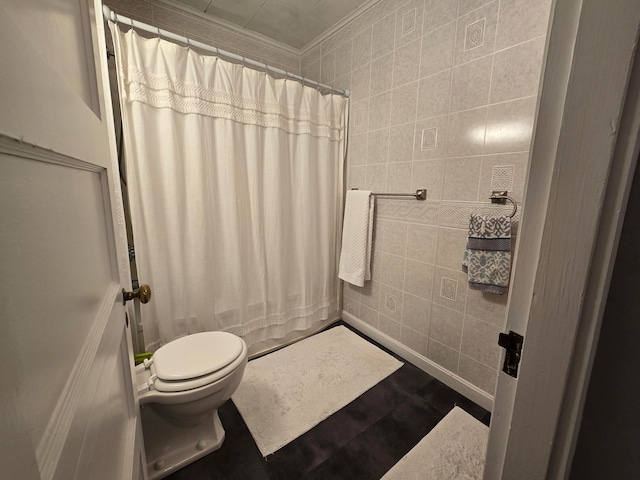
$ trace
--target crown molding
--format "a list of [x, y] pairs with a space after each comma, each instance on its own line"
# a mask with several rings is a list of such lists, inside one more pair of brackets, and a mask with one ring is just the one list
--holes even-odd
[[301, 56], [305, 55], [311, 50], [335, 33], [345, 27], [356, 18], [364, 13], [380, 2], [385, 0], [370, 0], [357, 8], [350, 14], [337, 23], [300, 49], [298, 51]]

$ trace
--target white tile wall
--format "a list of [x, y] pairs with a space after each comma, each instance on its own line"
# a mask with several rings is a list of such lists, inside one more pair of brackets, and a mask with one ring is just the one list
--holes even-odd
[[[504, 327], [507, 297], [468, 290], [466, 275], [460, 270], [470, 213], [510, 212], [510, 207], [492, 207], [487, 201], [493, 185], [502, 184], [517, 201], [522, 200], [551, 0], [514, 1], [484, 0], [411, 0], [407, 2], [383, 1], [377, 14], [334, 36], [344, 45], [351, 41], [365, 46], [352, 49], [356, 84], [352, 83], [352, 110], [368, 105], [367, 126], [351, 132], [347, 186], [372, 188], [379, 191], [427, 187], [427, 202], [378, 198], [377, 203], [377, 233], [374, 244], [374, 281], [363, 289], [345, 288], [345, 304], [362, 313], [358, 317], [372, 324], [375, 311], [378, 329], [492, 395], [498, 366], [497, 333]], [[370, 74], [368, 89], [361, 86], [362, 71]], [[338, 43], [330, 38], [325, 41], [326, 48], [335, 48]], [[368, 145], [364, 168], [362, 156], [365, 141]], [[366, 45], [371, 31], [371, 56]]]

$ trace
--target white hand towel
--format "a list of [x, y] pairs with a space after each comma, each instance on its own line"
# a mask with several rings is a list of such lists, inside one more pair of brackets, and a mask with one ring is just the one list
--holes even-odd
[[339, 278], [359, 287], [364, 286], [364, 280], [371, 280], [371, 253], [374, 213], [374, 197], [370, 191], [358, 190], [348, 190], [346, 200], [343, 229], [342, 246], [339, 268]]

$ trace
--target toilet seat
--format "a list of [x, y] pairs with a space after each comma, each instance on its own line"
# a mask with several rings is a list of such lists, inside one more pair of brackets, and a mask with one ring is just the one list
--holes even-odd
[[145, 361], [145, 368], [151, 370], [151, 374], [147, 383], [149, 389], [154, 389], [160, 392], [180, 392], [197, 388], [210, 384], [228, 375], [237, 368], [237, 364], [246, 348], [241, 338], [226, 332], [203, 332], [179, 338], [163, 346], [155, 352], [151, 360]]

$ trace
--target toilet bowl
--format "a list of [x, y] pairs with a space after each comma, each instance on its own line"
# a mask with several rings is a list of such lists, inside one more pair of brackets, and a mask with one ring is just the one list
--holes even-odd
[[232, 396], [241, 381], [247, 361], [247, 346], [241, 338], [227, 332], [203, 332], [182, 337], [163, 346], [155, 352], [151, 359], [136, 367], [136, 382], [139, 399], [149, 479], [154, 480], [162, 478], [205, 455], [220, 448], [226, 435], [218, 416], [218, 408]]

